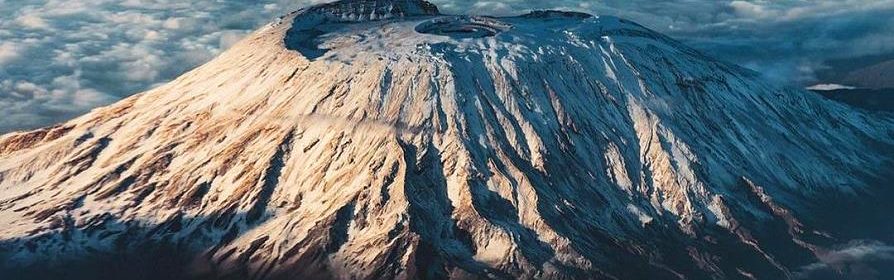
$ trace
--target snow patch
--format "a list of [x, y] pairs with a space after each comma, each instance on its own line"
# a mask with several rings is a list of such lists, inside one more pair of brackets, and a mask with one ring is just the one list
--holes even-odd
[[820, 91], [826, 91], [843, 90], [847, 90], [856, 89], [856, 87], [838, 84], [818, 84], [806, 88], [807, 90]]
[[638, 207], [632, 204], [627, 204], [626, 209], [632, 214], [637, 217], [643, 227], [644, 227], [653, 221], [653, 218]]

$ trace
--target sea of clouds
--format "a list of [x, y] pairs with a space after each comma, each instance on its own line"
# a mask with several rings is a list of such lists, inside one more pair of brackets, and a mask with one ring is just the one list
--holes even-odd
[[210, 59], [236, 42], [247, 33], [285, 11], [279, 3], [266, 1], [169, 0], [0, 0], [0, 132], [38, 127], [66, 120], [99, 106], [109, 104], [129, 95], [157, 86]]
[[[0, 133], [43, 126], [63, 121], [170, 80], [190, 69], [207, 61], [239, 40], [244, 35], [280, 15], [303, 6], [326, 1], [293, 0], [0, 0]], [[500, 15], [520, 14], [533, 9], [561, 9], [622, 16], [677, 38], [712, 55], [759, 71], [769, 78], [783, 83], [804, 84], [816, 82], [816, 72], [825, 68], [826, 60], [894, 53], [894, 0], [736, 1], [701, 0], [568, 0], [546, 1], [511, 0], [489, 1], [454, 0], [432, 0], [443, 12]]]

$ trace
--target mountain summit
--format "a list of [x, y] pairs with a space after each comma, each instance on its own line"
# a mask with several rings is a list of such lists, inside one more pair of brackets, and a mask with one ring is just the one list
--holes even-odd
[[419, 16], [433, 16], [441, 14], [434, 4], [421, 0], [347, 0], [314, 6], [301, 11], [303, 17], [322, 16], [330, 20], [340, 22], [357, 22]]
[[618, 18], [557, 11], [540, 11], [514, 17], [443, 15], [428, 1], [354, 0], [301, 9], [257, 31], [215, 59], [169, 83], [54, 127], [0, 136], [0, 255], [5, 273], [15, 279], [73, 277], [93, 278], [364, 279], [456, 278], [537, 279], [782, 279], [863, 272], [886, 273], [870, 263], [853, 270], [835, 254], [850, 244], [881, 246], [894, 240], [888, 205], [894, 144], [894, 120], [845, 107], [806, 91], [773, 86], [749, 70], [717, 61], [642, 26]]

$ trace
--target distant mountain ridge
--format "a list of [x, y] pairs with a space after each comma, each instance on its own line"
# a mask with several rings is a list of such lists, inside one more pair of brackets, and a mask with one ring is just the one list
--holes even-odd
[[894, 88], [894, 60], [889, 60], [850, 72], [843, 80], [844, 83], [856, 86], [861, 88], [878, 89], [889, 89]]
[[830, 99], [860, 108], [875, 111], [879, 111], [894, 112], [894, 89], [865, 89], [855, 88], [853, 89], [817, 90], [814, 91]]

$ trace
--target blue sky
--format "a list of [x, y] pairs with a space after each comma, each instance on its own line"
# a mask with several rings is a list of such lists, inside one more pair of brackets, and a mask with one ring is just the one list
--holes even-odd
[[[277, 16], [305, 5], [326, 1], [293, 0], [0, 0], [0, 132], [39, 127], [62, 121], [167, 81], [212, 58], [247, 33]], [[894, 0], [763, 0], [741, 1], [699, 0], [565, 0], [543, 1], [505, 0], [481, 1], [456, 0], [431, 0], [447, 13], [469, 13], [499, 15], [519, 14], [532, 9], [563, 9], [625, 17], [681, 40], [712, 55], [759, 71], [772, 80], [799, 85], [820, 82], [817, 72], [834, 70], [827, 61], [872, 56], [893, 57], [894, 51]]]

